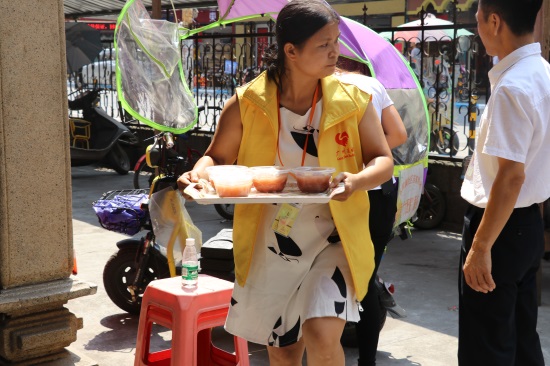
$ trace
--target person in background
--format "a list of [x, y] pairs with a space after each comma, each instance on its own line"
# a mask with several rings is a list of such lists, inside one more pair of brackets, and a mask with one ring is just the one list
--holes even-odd
[[420, 69], [421, 65], [421, 56], [422, 52], [421, 48], [421, 44], [411, 41], [410, 44], [411, 49], [410, 54], [410, 61], [411, 67], [415, 73], [418, 78], [420, 79], [421, 71]]
[[[228, 332], [253, 342], [266, 345], [271, 366], [301, 365], [305, 349], [308, 365], [345, 366], [344, 351], [339, 341], [346, 321], [359, 321], [359, 302], [365, 296], [374, 265], [374, 253], [368, 225], [369, 206], [368, 191], [391, 178], [393, 170], [392, 156], [369, 94], [352, 85], [343, 84], [333, 76], [339, 56], [339, 16], [324, 0], [294, 0], [284, 6], [278, 15], [275, 30], [276, 42], [265, 58], [266, 71], [244, 86], [225, 104], [210, 146], [191, 171], [183, 174], [178, 181], [180, 189], [207, 176], [204, 168], [215, 165], [241, 164], [249, 167], [271, 165], [288, 167], [311, 166], [335, 167], [336, 171], [331, 184], [333, 188], [342, 183], [343, 191], [326, 204], [236, 204], [233, 231], [235, 269], [235, 283], [231, 305], [225, 327]], [[289, 232], [283, 233], [273, 229], [275, 223], [289, 212], [295, 217]]]
[[[368, 191], [371, 210], [376, 215], [369, 215], [369, 226], [375, 254], [375, 269], [370, 280], [367, 294], [361, 302], [363, 310], [360, 314], [360, 320], [356, 326], [356, 332], [359, 355], [358, 366], [367, 366], [376, 365], [376, 355], [380, 330], [379, 324], [380, 314], [380, 306], [375, 282], [378, 269], [387, 244], [393, 237], [393, 227], [397, 206], [397, 185], [394, 177], [380, 186]], [[358, 74], [357, 67], [355, 72], [347, 72], [343, 70], [337, 74], [338, 79], [344, 83], [351, 84], [372, 95], [372, 103], [381, 122], [385, 137], [390, 149], [400, 146], [407, 140], [407, 132], [401, 118], [385, 88], [378, 80], [369, 76]], [[348, 59], [346, 65], [351, 66]]]
[[550, 143], [550, 65], [541, 56], [541, 45], [534, 42], [534, 25], [543, 0], [479, 0], [477, 15], [479, 35], [489, 55], [498, 57], [500, 61], [489, 72], [491, 96], [481, 118], [476, 146], [461, 189], [461, 196], [469, 203], [464, 221], [460, 268], [458, 362], [462, 366], [491, 365], [541, 366], [545, 364], [536, 327], [538, 315], [536, 278], [544, 248], [544, 230], [539, 204], [550, 197]]

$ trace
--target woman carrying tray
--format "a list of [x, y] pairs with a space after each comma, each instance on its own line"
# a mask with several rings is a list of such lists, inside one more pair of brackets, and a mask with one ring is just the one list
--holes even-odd
[[[286, 5], [278, 15], [276, 29], [277, 48], [272, 46], [265, 59], [267, 70], [243, 87], [226, 103], [211, 144], [192, 171], [184, 173], [179, 179], [180, 189], [207, 176], [204, 168], [213, 165], [228, 165], [236, 162], [246, 166], [278, 165], [290, 168], [305, 166], [333, 167], [337, 170], [331, 186], [343, 183], [345, 189], [326, 204], [236, 204], [233, 233], [236, 282], [226, 327], [229, 332], [252, 342], [267, 345], [271, 365], [300, 365], [306, 348], [308, 365], [345, 365], [344, 353], [339, 341], [346, 321], [359, 321], [359, 302], [365, 295], [374, 264], [373, 248], [368, 227], [369, 203], [367, 191], [390, 179], [393, 171], [393, 160], [378, 118], [370, 102], [371, 96], [355, 86], [341, 83], [333, 75], [339, 55], [339, 15], [323, 0], [294, 0]], [[282, 216], [291, 218], [283, 230], [276, 224]]]

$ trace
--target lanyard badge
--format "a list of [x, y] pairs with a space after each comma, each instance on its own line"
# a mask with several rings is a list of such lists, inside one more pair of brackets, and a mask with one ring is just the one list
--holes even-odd
[[277, 233], [288, 238], [293, 227], [301, 209], [302, 205], [296, 204], [283, 203], [280, 208], [274, 221], [272, 225], [272, 229]]

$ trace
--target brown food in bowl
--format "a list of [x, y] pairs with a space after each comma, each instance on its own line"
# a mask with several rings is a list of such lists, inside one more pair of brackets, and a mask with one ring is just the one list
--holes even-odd
[[290, 170], [282, 167], [276, 166], [259, 166], [250, 168], [253, 175], [253, 182], [254, 186], [258, 192], [267, 193], [275, 193], [282, 192], [286, 185], [288, 174]]
[[336, 170], [331, 167], [299, 167], [292, 170], [294, 176], [297, 182], [298, 187], [302, 193], [323, 193], [329, 189], [332, 173]]
[[316, 175], [309, 175], [311, 176], [306, 175], [298, 176], [297, 174], [296, 179], [298, 187], [302, 192], [307, 193], [320, 193], [324, 192], [329, 188], [330, 184], [330, 176]]
[[283, 175], [279, 176], [262, 176], [253, 178], [253, 182], [254, 186], [258, 192], [267, 193], [275, 193], [282, 192], [286, 184], [287, 180], [287, 175]]

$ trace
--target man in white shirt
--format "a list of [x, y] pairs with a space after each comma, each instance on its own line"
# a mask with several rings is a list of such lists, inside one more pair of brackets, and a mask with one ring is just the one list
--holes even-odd
[[543, 224], [538, 204], [550, 197], [550, 114], [550, 65], [541, 56], [540, 44], [534, 43], [533, 28], [543, 0], [479, 0], [477, 15], [479, 35], [489, 55], [498, 57], [500, 61], [489, 72], [492, 93], [482, 116], [475, 151], [464, 180], [461, 192], [462, 197], [470, 203], [465, 216], [459, 292], [459, 340], [458, 355], [459, 365], [545, 365], [537, 330], [537, 302], [536, 275], [544, 249]]

